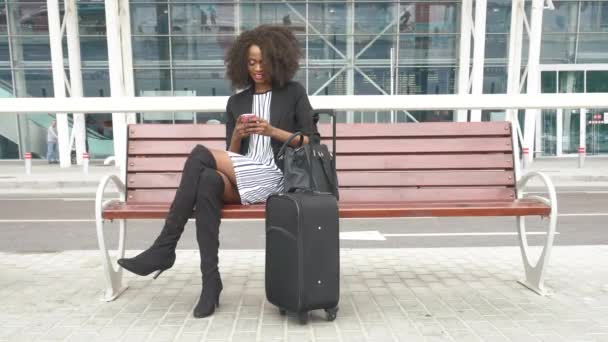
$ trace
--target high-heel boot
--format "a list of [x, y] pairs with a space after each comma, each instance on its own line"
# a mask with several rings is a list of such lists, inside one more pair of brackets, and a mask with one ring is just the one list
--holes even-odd
[[208, 149], [201, 145], [197, 145], [191, 152], [185, 163], [180, 184], [178, 188], [161, 232], [154, 242], [149, 248], [133, 258], [124, 258], [118, 260], [118, 264], [127, 270], [138, 275], [145, 276], [156, 271], [154, 278], [158, 277], [162, 272], [172, 267], [175, 261], [175, 250], [179, 239], [189, 218], [191, 217], [194, 207], [196, 199], [200, 176], [203, 170], [210, 168], [215, 174], [216, 162], [212, 154]]
[[201, 175], [195, 213], [196, 221], [196, 232], [201, 260], [201, 269], [203, 284], [201, 295], [198, 303], [193, 312], [193, 316], [197, 318], [202, 318], [213, 314], [217, 306], [219, 306], [219, 297], [223, 287], [218, 267], [219, 233], [219, 228], [221, 221], [221, 211], [223, 204], [222, 196], [225, 184], [221, 176], [212, 170], [206, 169]]

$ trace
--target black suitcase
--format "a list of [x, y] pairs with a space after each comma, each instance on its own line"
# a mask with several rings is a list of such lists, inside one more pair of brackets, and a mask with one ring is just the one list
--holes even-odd
[[266, 294], [268, 301], [278, 307], [283, 316], [287, 311], [296, 313], [301, 324], [307, 323], [310, 310], [325, 309], [328, 321], [333, 321], [337, 316], [339, 297], [339, 222], [337, 201], [333, 195], [325, 193], [295, 192], [296, 193], [274, 194], [269, 197], [266, 204], [266, 257], [265, 280]]

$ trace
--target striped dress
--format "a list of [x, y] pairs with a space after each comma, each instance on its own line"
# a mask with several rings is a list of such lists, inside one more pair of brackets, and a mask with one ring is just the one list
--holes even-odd
[[[245, 156], [235, 153], [229, 151], [228, 153], [233, 163], [237, 185], [242, 204], [246, 205], [256, 203], [261, 203], [266, 201], [269, 195], [283, 191], [283, 173], [274, 162], [274, 155], [271, 146], [271, 138], [267, 136], [253, 134], [250, 135], [248, 152]], [[252, 113], [268, 121], [270, 120], [270, 103], [273, 92], [269, 91], [264, 93], [254, 94], [253, 98]]]

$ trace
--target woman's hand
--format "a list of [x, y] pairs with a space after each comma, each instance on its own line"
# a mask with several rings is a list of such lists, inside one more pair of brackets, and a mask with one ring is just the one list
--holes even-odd
[[274, 127], [270, 125], [267, 121], [261, 118], [257, 118], [256, 121], [253, 121], [249, 123], [246, 123], [247, 127], [246, 132], [249, 134], [255, 134], [273, 137]]
[[233, 134], [233, 138], [237, 138], [239, 141], [249, 136], [248, 129], [248, 123], [244, 122], [243, 123], [240, 119], [236, 121], [236, 125]]

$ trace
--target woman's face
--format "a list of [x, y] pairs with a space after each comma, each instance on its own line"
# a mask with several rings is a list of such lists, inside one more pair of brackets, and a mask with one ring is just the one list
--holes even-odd
[[249, 75], [256, 85], [264, 85], [270, 83], [267, 76], [264, 72], [263, 66], [262, 53], [258, 45], [251, 45], [248, 51], [248, 57], [247, 62]]

